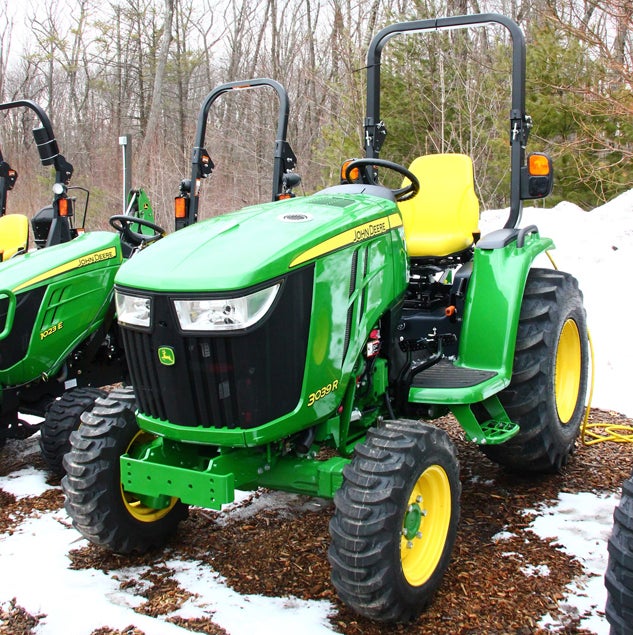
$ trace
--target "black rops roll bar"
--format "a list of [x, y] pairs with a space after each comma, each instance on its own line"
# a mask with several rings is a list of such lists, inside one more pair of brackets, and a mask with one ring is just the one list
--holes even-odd
[[510, 33], [513, 45], [512, 60], [512, 83], [510, 125], [511, 171], [510, 214], [505, 224], [505, 228], [515, 228], [520, 220], [522, 210], [521, 187], [521, 170], [525, 163], [525, 148], [532, 120], [525, 114], [525, 93], [526, 57], [524, 36], [519, 26], [511, 19], [499, 14], [488, 13], [482, 14], [457, 16], [415, 21], [393, 24], [383, 29], [372, 38], [367, 57], [367, 101], [366, 118], [364, 123], [366, 156], [370, 158], [378, 157], [386, 132], [384, 125], [380, 118], [380, 69], [382, 49], [388, 40], [398, 34], [403, 33], [475, 27], [496, 24], [503, 25]]
[[197, 185], [198, 180], [209, 175], [214, 167], [212, 162], [204, 147], [208, 115], [212, 104], [223, 94], [234, 90], [251, 89], [263, 86], [271, 87], [276, 91], [279, 101], [278, 121], [275, 144], [273, 166], [272, 201], [276, 201], [284, 190], [284, 175], [296, 166], [296, 157], [286, 139], [290, 105], [289, 99], [286, 89], [277, 81], [267, 78], [257, 78], [230, 82], [214, 88], [206, 97], [203, 102], [200, 110], [192, 155], [192, 167], [189, 196], [186, 219], [176, 219], [176, 229], [195, 223], [197, 219], [199, 196]]
[[36, 103], [30, 100], [19, 100], [17, 101], [0, 104], [0, 111], [21, 107], [25, 107], [31, 109], [37, 116], [41, 122], [41, 126], [33, 129], [33, 136], [39, 152], [41, 162], [43, 166], [53, 165], [56, 172], [56, 183], [68, 184], [73, 172], [73, 167], [60, 152], [52, 127], [49, 117], [43, 109]]

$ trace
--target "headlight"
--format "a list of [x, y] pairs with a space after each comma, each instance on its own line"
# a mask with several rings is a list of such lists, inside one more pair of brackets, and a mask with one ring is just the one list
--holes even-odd
[[117, 318], [119, 322], [127, 325], [145, 327], [149, 328], [150, 324], [151, 304], [151, 299], [147, 297], [134, 296], [116, 291], [115, 298], [117, 314]]
[[219, 331], [244, 329], [256, 323], [265, 316], [276, 297], [281, 284], [277, 284], [248, 295], [235, 298], [213, 299], [174, 300], [175, 309], [182, 329], [186, 331]]

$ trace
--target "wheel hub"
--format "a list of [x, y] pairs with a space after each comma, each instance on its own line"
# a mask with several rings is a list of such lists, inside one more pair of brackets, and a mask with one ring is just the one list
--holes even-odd
[[413, 548], [413, 540], [422, 538], [421, 526], [424, 518], [427, 514], [426, 510], [421, 508], [419, 504], [423, 502], [421, 496], [417, 496], [415, 503], [410, 504], [404, 517], [402, 534], [408, 542], [407, 548]]

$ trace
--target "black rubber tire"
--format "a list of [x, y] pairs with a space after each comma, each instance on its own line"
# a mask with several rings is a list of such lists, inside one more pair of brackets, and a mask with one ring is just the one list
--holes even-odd
[[113, 391], [108, 398], [98, 399], [92, 411], [83, 414], [81, 427], [71, 435], [71, 450], [64, 458], [65, 476], [62, 480], [62, 487], [66, 497], [65, 508], [77, 530], [86, 538], [95, 544], [106, 547], [117, 553], [144, 553], [152, 548], [162, 546], [175, 532], [179, 522], [187, 516], [187, 506], [177, 501], [173, 507], [154, 520], [140, 520], [131, 513], [126, 504], [121, 486], [119, 458], [124, 454], [139, 431], [133, 412], [136, 403], [130, 388]]
[[[461, 488], [458, 463], [452, 442], [444, 431], [416, 421], [387, 421], [378, 428], [370, 428], [364, 443], [357, 445], [353, 459], [343, 470], [344, 482], [335, 495], [335, 513], [330, 523], [331, 544], [327, 556], [332, 567], [331, 578], [341, 600], [363, 616], [386, 622], [402, 622], [415, 618], [427, 607], [440, 584], [451, 557], [459, 520], [459, 499]], [[432, 501], [425, 500], [423, 505], [429, 505], [429, 514], [422, 513], [421, 535], [414, 537], [421, 541], [430, 536], [435, 551], [429, 562], [422, 561], [428, 570], [420, 584], [411, 584], [405, 575], [407, 538], [403, 537], [405, 522], [410, 511], [412, 493], [428, 472], [439, 469], [446, 475], [444, 496], [437, 496], [437, 506], [442, 498], [444, 505], [439, 511]], [[442, 528], [434, 533], [433, 526], [438, 527], [438, 520]], [[427, 549], [422, 542], [415, 546]], [[446, 510], [450, 510], [450, 518], [446, 517]], [[414, 573], [420, 571], [414, 563]]]
[[[568, 273], [553, 270], [536, 268], [529, 271], [520, 314], [511, 384], [499, 393], [499, 397], [512, 421], [519, 425], [520, 433], [502, 445], [479, 446], [490, 459], [512, 471], [538, 473], [551, 473], [561, 471], [575, 447], [584, 415], [589, 371], [589, 351], [586, 318], [582, 295], [576, 279]], [[580, 356], [577, 387], [573, 391], [574, 399], [565, 404], [569, 411], [565, 423], [560, 419], [555, 386], [557, 354], [563, 331], [572, 329], [577, 328], [578, 350]]]
[[623, 484], [622, 498], [614, 513], [614, 523], [611, 536], [608, 543], [609, 556], [605, 578], [605, 583], [607, 590], [606, 616], [611, 628], [611, 635], [633, 635], [633, 475]]
[[64, 475], [63, 457], [70, 449], [70, 434], [79, 427], [82, 413], [92, 409], [97, 398], [107, 396], [107, 391], [90, 387], [82, 387], [69, 390], [51, 404], [41, 425], [39, 442], [42, 455], [50, 471], [59, 476]]

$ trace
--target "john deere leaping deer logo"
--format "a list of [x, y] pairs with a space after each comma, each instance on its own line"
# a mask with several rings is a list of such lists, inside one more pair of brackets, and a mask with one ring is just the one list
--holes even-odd
[[162, 365], [169, 366], [173, 366], [175, 363], [175, 353], [173, 348], [169, 346], [160, 346], [157, 351], [159, 360]]

